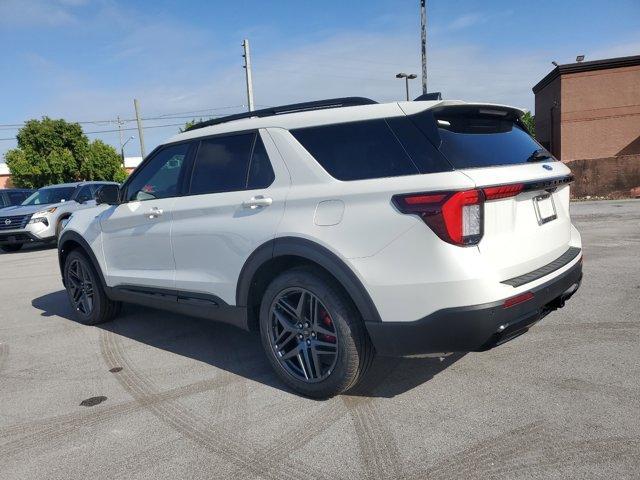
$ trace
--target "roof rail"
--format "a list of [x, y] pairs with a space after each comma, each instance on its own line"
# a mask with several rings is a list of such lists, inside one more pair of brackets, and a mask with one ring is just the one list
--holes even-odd
[[198, 123], [184, 130], [189, 131], [205, 127], [219, 124], [241, 119], [257, 117], [261, 118], [284, 114], [333, 108], [363, 105], [376, 104], [376, 101], [362, 97], [346, 97], [342, 98], [338, 98], [307, 102], [273, 107], [241, 113], [213, 119]]

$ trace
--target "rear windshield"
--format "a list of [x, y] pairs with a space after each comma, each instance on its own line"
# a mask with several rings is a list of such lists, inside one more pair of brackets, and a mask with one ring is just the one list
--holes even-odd
[[327, 172], [335, 178], [345, 181], [411, 175], [425, 173], [431, 173], [451, 170], [451, 166], [407, 117], [395, 117], [386, 119], [379, 119], [296, 129], [289, 131]]
[[466, 111], [458, 113], [452, 110], [436, 113], [435, 117], [441, 142], [440, 150], [451, 164], [457, 169], [483, 167], [499, 165], [521, 164], [530, 162], [555, 160], [550, 153], [534, 140], [522, 127], [517, 124], [517, 120], [503, 117], [499, 115], [499, 111], [483, 114], [481, 108], [473, 113]]

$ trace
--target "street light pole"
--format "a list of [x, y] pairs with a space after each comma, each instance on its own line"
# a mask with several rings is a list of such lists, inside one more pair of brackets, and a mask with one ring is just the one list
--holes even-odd
[[123, 167], [126, 167], [125, 163], [124, 148], [129, 141], [135, 138], [134, 136], [130, 136], [123, 144], [121, 140], [121, 157], [123, 165]]
[[400, 79], [403, 78], [405, 79], [406, 95], [406, 100], [408, 101], [410, 100], [409, 91], [409, 80], [417, 78], [417, 75], [415, 74], [398, 73], [395, 77]]

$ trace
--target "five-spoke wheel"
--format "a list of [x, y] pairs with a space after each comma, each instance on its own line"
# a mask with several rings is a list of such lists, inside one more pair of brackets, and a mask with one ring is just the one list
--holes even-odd
[[98, 274], [92, 263], [84, 253], [79, 250], [73, 250], [67, 254], [65, 258], [63, 274], [69, 300], [76, 314], [77, 319], [83, 324], [92, 325], [108, 321], [118, 314], [121, 304], [108, 298], [103, 287]]
[[79, 312], [86, 316], [90, 315], [93, 309], [94, 303], [94, 290], [93, 283], [87, 269], [79, 259], [73, 259], [68, 266], [67, 274], [68, 286], [73, 307]]
[[272, 347], [280, 364], [292, 375], [300, 380], [308, 382], [315, 382], [323, 380], [330, 374], [336, 363], [339, 345], [336, 330], [332, 319], [326, 308], [316, 295], [303, 288], [294, 287], [282, 291], [273, 302], [270, 311], [270, 337]]
[[283, 272], [271, 281], [264, 293], [260, 309], [260, 326], [262, 341], [269, 360], [279, 377], [294, 390], [310, 397], [325, 398], [344, 392], [354, 386], [364, 373], [372, 360], [374, 353], [359, 312], [337, 281], [321, 270], [310, 266], [299, 266]]

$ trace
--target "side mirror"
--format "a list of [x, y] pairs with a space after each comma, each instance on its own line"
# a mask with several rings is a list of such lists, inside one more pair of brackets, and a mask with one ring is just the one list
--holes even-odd
[[118, 185], [108, 184], [100, 187], [97, 191], [95, 195], [96, 205], [104, 204], [113, 205], [118, 205], [120, 202], [120, 189]]

